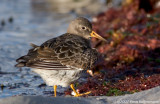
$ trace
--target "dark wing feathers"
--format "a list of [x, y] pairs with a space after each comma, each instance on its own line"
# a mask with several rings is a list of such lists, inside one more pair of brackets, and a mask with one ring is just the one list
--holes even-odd
[[64, 66], [63, 65], [59, 63], [49, 62], [38, 62], [34, 64], [33, 63], [32, 68], [44, 69], [51, 70], [55, 70], [62, 69], [60, 70], [65, 69], [66, 71], [66, 69], [70, 70], [68, 69], [72, 69], [71, 68]]
[[[55, 70], [62, 69], [68, 70], [78, 68], [84, 69], [89, 68], [92, 66], [97, 59], [96, 59], [98, 54], [96, 50], [91, 49], [91, 47], [88, 41], [85, 39], [73, 35], [66, 34], [56, 38], [54, 38], [47, 41], [40, 46], [39, 46], [32, 44], [31, 45], [33, 48], [29, 50], [28, 54], [24, 56], [23, 56], [16, 60], [19, 63], [15, 66], [19, 67], [23, 67], [23, 66], [41, 69]], [[65, 36], [67, 35], [67, 37]]]

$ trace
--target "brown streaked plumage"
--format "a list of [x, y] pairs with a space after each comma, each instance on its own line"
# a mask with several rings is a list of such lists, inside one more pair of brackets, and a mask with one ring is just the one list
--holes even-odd
[[[19, 63], [15, 66], [18, 67], [29, 67], [33, 68], [33, 71], [39, 74], [43, 79], [49, 86], [54, 86], [55, 91], [56, 89], [56, 85], [60, 85], [64, 87], [65, 87], [71, 84], [71, 87], [76, 94], [75, 96], [79, 96], [83, 95], [76, 92], [74, 88], [72, 83], [73, 83], [80, 78], [82, 71], [85, 70], [90, 69], [97, 62], [99, 54], [98, 53], [95, 49], [91, 48], [91, 37], [95, 37], [104, 40], [106, 39], [104, 39], [94, 32], [92, 30], [92, 26], [90, 22], [86, 19], [82, 17], [79, 17], [71, 22], [66, 33], [58, 37], [50, 39], [39, 46], [32, 44], [31, 43], [32, 48], [29, 51], [27, 55], [21, 57], [16, 60]], [[56, 95], [56, 91], [55, 92], [55, 97]]]

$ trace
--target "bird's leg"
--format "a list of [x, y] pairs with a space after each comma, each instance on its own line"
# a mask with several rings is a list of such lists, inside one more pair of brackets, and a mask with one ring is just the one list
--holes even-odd
[[90, 94], [91, 92], [90, 91], [82, 94], [79, 94], [75, 89], [73, 84], [70, 85], [71, 88], [75, 94], [74, 96], [77, 97]]
[[54, 87], [54, 95], [56, 98], [56, 93], [57, 85], [54, 85], [53, 89]]
[[74, 93], [77, 95], [79, 94], [75, 89], [73, 84], [70, 85], [70, 86]]

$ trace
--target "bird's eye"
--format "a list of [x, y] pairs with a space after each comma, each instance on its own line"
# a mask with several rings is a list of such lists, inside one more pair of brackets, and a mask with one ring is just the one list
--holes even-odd
[[87, 29], [85, 28], [87, 27], [82, 27], [83, 30]]

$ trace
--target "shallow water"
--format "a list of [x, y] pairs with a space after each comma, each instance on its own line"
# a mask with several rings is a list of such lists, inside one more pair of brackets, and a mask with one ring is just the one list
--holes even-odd
[[[23, 69], [16, 68], [13, 66], [17, 63], [14, 61], [19, 57], [27, 53], [27, 50], [30, 48], [29, 43], [34, 43], [38, 45], [50, 38], [57, 36], [65, 32], [68, 25], [69, 21], [76, 17], [77, 15], [81, 15], [80, 13], [76, 12], [77, 10], [73, 12], [74, 8], [69, 9], [69, 10], [62, 13], [63, 9], [60, 12], [58, 9], [58, 11], [54, 8], [50, 8], [52, 3], [49, 1], [55, 1], [53, 0], [0, 0], [0, 8], [1, 6], [0, 13], [0, 83], [1, 87], [0, 94], [0, 98], [9, 97], [7, 96], [24, 95], [47, 95], [52, 96], [53, 94], [53, 88], [45, 85], [45, 84], [41, 78], [36, 74], [32, 72], [29, 68], [21, 68]], [[65, 88], [60, 89], [60, 86], [57, 90], [58, 94], [63, 96], [63, 92]], [[88, 15], [87, 10], [86, 14], [84, 11], [82, 15]]]

